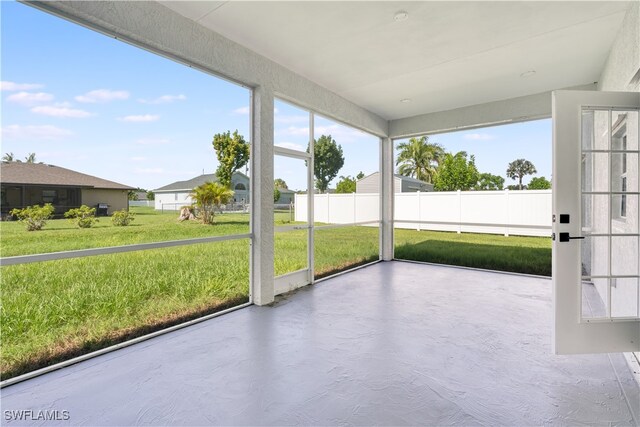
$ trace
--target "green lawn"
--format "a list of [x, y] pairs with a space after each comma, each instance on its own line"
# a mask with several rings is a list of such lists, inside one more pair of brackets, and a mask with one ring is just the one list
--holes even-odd
[[[249, 290], [249, 239], [187, 246], [2, 267], [0, 320], [2, 328], [2, 346], [0, 350], [0, 375], [4, 379], [155, 330], [247, 301]], [[102, 218], [94, 229], [78, 229], [66, 220], [52, 220], [42, 231], [28, 232], [17, 222], [0, 222], [2, 256], [7, 256], [230, 234], [249, 233], [248, 214], [220, 214], [214, 227], [192, 222], [177, 223], [177, 213], [159, 213], [150, 208], [132, 208], [137, 215], [133, 225], [126, 227], [113, 227], [109, 218]], [[543, 269], [550, 268], [550, 241], [545, 239], [396, 230], [396, 257], [497, 269], [545, 274]], [[315, 229], [315, 277], [321, 277], [378, 259], [378, 227], [347, 227], [334, 229]], [[276, 275], [306, 268], [307, 231], [296, 231], [275, 234]], [[276, 213], [276, 225], [290, 224], [289, 212]]]
[[395, 258], [402, 259], [480, 268], [521, 273], [551, 276], [551, 238], [510, 236], [465, 233], [422, 231], [395, 229]]

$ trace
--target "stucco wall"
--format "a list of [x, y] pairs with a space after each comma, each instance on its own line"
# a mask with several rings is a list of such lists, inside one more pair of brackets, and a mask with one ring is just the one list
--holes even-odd
[[640, 3], [635, 2], [631, 7], [625, 18], [613, 45], [598, 83], [598, 90], [605, 91], [640, 91], [640, 82], [630, 82], [640, 70]]
[[81, 189], [81, 204], [91, 207], [95, 207], [99, 203], [105, 203], [109, 204], [108, 213], [110, 215], [117, 210], [128, 209], [128, 192], [125, 190], [92, 189], [91, 189]]
[[[635, 3], [631, 7], [624, 20], [617, 35], [598, 83], [598, 91], [640, 91], [640, 84], [636, 81], [632, 81], [640, 70], [640, 3]], [[637, 237], [613, 237], [610, 249], [608, 239], [604, 238], [587, 239], [583, 245], [583, 262], [588, 274], [608, 274], [608, 253], [611, 249], [611, 265], [610, 274], [616, 275], [631, 274], [638, 274], [639, 241]], [[639, 208], [637, 196], [627, 196], [627, 211], [625, 219], [619, 215], [621, 201], [619, 196], [613, 196], [608, 205], [602, 200], [591, 199], [583, 202], [583, 208], [591, 217], [586, 225], [594, 232], [606, 232], [610, 228], [612, 233], [638, 233]], [[619, 166], [622, 156], [614, 153], [611, 160], [612, 171], [609, 171], [609, 160], [604, 156], [591, 155], [584, 162], [583, 179], [586, 183], [582, 190], [607, 191], [610, 178], [612, 191], [621, 191], [620, 186]], [[611, 279], [611, 311], [614, 316], [637, 315], [639, 300], [638, 280], [634, 279]], [[609, 136], [608, 114], [596, 112], [594, 119], [594, 148], [606, 148]], [[629, 113], [626, 118], [627, 150], [638, 150], [638, 113]], [[638, 191], [638, 154], [627, 154], [627, 191]], [[608, 281], [597, 278], [594, 283], [606, 305]], [[620, 149], [616, 144], [616, 129], [612, 129], [613, 148]], [[614, 112], [612, 126], [616, 121], [619, 113]]]

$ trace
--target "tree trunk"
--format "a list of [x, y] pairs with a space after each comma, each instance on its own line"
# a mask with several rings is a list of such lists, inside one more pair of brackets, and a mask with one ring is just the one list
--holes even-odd
[[519, 179], [519, 190], [522, 190], [522, 178], [524, 177], [520, 176]]

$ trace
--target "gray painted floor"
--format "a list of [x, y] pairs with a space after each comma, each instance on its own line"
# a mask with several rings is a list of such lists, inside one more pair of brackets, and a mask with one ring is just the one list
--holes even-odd
[[635, 424], [640, 413], [640, 393], [621, 355], [554, 356], [550, 353], [551, 331], [551, 284], [550, 280], [444, 267], [395, 262], [378, 264], [309, 287], [280, 300], [274, 307], [250, 307], [2, 390], [3, 424], [6, 410], [21, 409], [69, 411], [70, 420], [61, 424], [86, 425], [203, 425], [208, 424], [241, 425], [520, 425]]

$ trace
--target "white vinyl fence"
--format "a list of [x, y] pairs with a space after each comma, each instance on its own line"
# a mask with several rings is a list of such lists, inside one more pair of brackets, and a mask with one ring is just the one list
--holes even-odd
[[152, 200], [145, 200], [141, 201], [137, 200], [129, 200], [129, 207], [154, 207], [156, 203]]
[[[395, 227], [420, 230], [433, 230], [529, 236], [550, 236], [551, 230], [552, 208], [551, 190], [533, 190], [513, 191], [498, 191], [416, 192], [395, 194]], [[329, 194], [315, 195], [314, 217], [316, 222], [342, 224], [379, 220], [379, 194], [352, 193], [354, 194]], [[296, 205], [295, 216], [296, 221], [306, 221], [306, 195], [296, 195], [295, 200]]]

